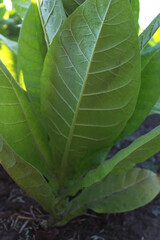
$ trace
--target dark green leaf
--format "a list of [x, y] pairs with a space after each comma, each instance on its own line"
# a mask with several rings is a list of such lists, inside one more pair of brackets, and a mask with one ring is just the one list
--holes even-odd
[[68, 15], [70, 15], [76, 8], [82, 4], [85, 0], [62, 0], [63, 2], [64, 7], [67, 14]]
[[147, 170], [140, 169], [136, 168], [138, 169], [133, 169], [128, 172], [124, 174], [118, 175], [113, 175], [111, 174], [102, 181], [91, 186], [91, 187], [87, 188], [77, 197], [70, 202], [69, 207], [65, 214], [63, 221], [59, 224], [63, 224], [76, 216], [84, 214], [88, 208], [89, 208], [96, 212], [101, 213], [111, 213], [124, 212], [129, 211], [142, 206], [146, 204], [150, 201], [159, 193], [160, 189], [160, 180], [158, 176], [152, 172]]
[[37, 169], [36, 169], [31, 165], [16, 154], [2, 138], [0, 135], [0, 163], [1, 163], [8, 173], [16, 182], [21, 187], [36, 200], [43, 206], [43, 208], [49, 212], [54, 215], [54, 206], [55, 198], [49, 186], [44, 178]]
[[127, 171], [133, 167], [138, 163], [142, 162], [146, 160], [153, 155], [159, 151], [160, 151], [160, 126], [159, 126], [147, 134], [139, 138], [132, 143], [132, 144], [118, 152], [114, 157], [108, 160], [103, 163], [97, 168], [93, 170], [90, 171], [78, 184], [74, 184], [74, 185], [70, 190], [70, 195], [75, 195], [75, 194], [78, 190], [82, 188], [91, 186], [92, 184], [100, 181], [105, 177], [111, 172], [116, 174], [123, 173]]

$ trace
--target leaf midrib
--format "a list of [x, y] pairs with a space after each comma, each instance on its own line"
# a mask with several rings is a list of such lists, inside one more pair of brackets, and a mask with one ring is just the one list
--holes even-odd
[[[45, 37], [47, 48], [48, 50], [49, 48], [49, 44], [50, 46], [49, 39], [45, 26], [45, 25], [42, 14], [41, 7], [39, 1], [40, 0], [37, 0], [37, 3], [39, 14], [41, 21], [43, 30]], [[43, 4], [43, 1], [42, 2]]]
[[[95, 46], [94, 46], [92, 55], [90, 59], [90, 64], [89, 62], [88, 67], [86, 72], [86, 76], [84, 80], [83, 87], [82, 87], [79, 99], [75, 113], [72, 123], [72, 128], [70, 130], [69, 136], [66, 145], [63, 157], [62, 159], [61, 168], [60, 179], [59, 177], [60, 185], [63, 181], [63, 177], [65, 176], [65, 171], [67, 164], [68, 157], [70, 146], [72, 142], [73, 135], [75, 127], [75, 124], [78, 116], [79, 110], [80, 105], [82, 100], [84, 89], [85, 91], [86, 84], [88, 77], [88, 76], [94, 55], [97, 44], [99, 40], [99, 37], [101, 33], [103, 26], [105, 20], [111, 4], [112, 0], [109, 0], [109, 2], [106, 11], [104, 15], [104, 18], [101, 24], [101, 26], [98, 34], [97, 35], [97, 40], [95, 42]], [[85, 4], [82, 6], [85, 7]]]
[[[109, 194], [106, 194], [105, 196], [97, 198], [95, 201], [94, 199], [91, 201], [85, 203], [87, 204], [79, 205], [77, 203], [77, 208], [72, 210], [75, 212], [79, 212], [77, 211], [82, 210], [88, 208], [90, 204], [93, 204], [97, 202], [100, 203], [98, 202], [102, 201], [119, 193], [123, 193], [123, 192], [135, 187], [136, 185], [144, 182], [148, 179], [152, 177], [153, 179], [153, 176], [155, 179], [156, 175], [155, 176], [153, 174], [151, 175], [151, 174], [144, 177], [144, 178], [131, 184], [121, 188], [121, 189], [118, 190]], [[71, 207], [72, 209], [72, 204]], [[72, 212], [71, 213], [72, 215]]]

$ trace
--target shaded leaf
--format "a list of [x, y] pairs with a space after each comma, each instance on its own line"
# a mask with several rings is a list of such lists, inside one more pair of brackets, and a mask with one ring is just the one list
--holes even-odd
[[110, 146], [114, 139], [120, 134], [131, 115], [135, 107], [140, 81], [140, 58], [136, 31], [128, 0], [117, 1], [113, 0], [88, 0], [83, 4], [67, 19], [52, 43], [45, 60], [42, 76], [42, 105], [43, 113], [47, 123], [54, 156], [55, 165], [57, 169], [57, 175], [64, 184], [64, 178], [69, 178], [75, 173], [75, 177], [86, 172], [89, 169], [83, 169], [83, 173], [79, 171], [78, 167], [81, 160], [87, 152], [92, 152], [104, 147]]
[[41, 176], [40, 172], [16, 154], [2, 138], [0, 135], [0, 162], [5, 169], [8, 173], [18, 185], [22, 188], [44, 207], [43, 208], [52, 214], [54, 214], [54, 196], [49, 186], [42, 175]]
[[65, 223], [69, 220], [76, 216], [84, 214], [88, 208], [89, 208], [98, 213], [113, 213], [124, 212], [129, 211], [142, 206], [149, 202], [159, 193], [160, 189], [160, 180], [158, 176], [149, 170], [145, 170], [136, 168], [131, 170], [125, 174], [115, 175], [110, 174], [102, 181], [91, 186], [82, 191], [79, 196], [72, 200], [69, 205], [68, 211], [66, 212], [66, 216], [62, 222]]
[[136, 164], [144, 161], [159, 151], [160, 151], [160, 126], [136, 140], [126, 148], [125, 148], [118, 152], [115, 156], [108, 160], [107, 160], [98, 167], [96, 169], [92, 170], [83, 178], [81, 180], [79, 183], [74, 185], [70, 190], [70, 195], [75, 195], [78, 190], [87, 187], [91, 186], [92, 184], [100, 181], [105, 177], [111, 172], [116, 174], [123, 173], [127, 172], [129, 169], [133, 168]]
[[156, 103], [160, 95], [160, 69], [159, 65], [160, 53], [160, 44], [157, 44], [156, 46], [148, 48], [141, 53], [141, 66], [142, 70], [141, 75], [141, 86], [137, 103], [135, 110], [132, 116], [127, 123], [125, 128], [120, 136], [119, 140], [126, 136], [128, 136], [134, 132], [136, 130], [149, 114], [151, 110]]
[[65, 10], [67, 14], [68, 15], [69, 15], [78, 7], [86, 0], [62, 0]]

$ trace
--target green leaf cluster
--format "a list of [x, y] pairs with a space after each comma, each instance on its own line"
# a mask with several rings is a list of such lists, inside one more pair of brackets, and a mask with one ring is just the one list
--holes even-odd
[[126, 148], [106, 160], [111, 148], [123, 138], [133, 133], [151, 112], [155, 112], [154, 107], [160, 96], [160, 70], [159, 66], [160, 52], [160, 44], [144, 48], [159, 26], [159, 15], [138, 38], [139, 1], [117, 0], [47, 0], [18, 1], [13, 0], [13, 5], [20, 15], [24, 18], [18, 42], [10, 40], [0, 34], [0, 158], [0, 162], [13, 179], [29, 194], [35, 199], [49, 212], [53, 224], [62, 225], [66, 223], [71, 219], [85, 213], [88, 208], [98, 213], [111, 213], [128, 211], [144, 205], [153, 199], [160, 192], [160, 180], [158, 175], [149, 170], [134, 168], [136, 164], [146, 160], [160, 150], [160, 126], [136, 140]]

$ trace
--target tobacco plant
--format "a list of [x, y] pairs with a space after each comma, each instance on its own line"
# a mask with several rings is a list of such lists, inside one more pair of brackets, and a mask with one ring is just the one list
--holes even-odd
[[153, 47], [146, 45], [159, 26], [160, 18], [159, 14], [143, 33], [138, 37], [138, 27], [139, 2], [124, 0], [62, 0], [22, 1], [13, 0], [14, 6], [24, 18], [18, 43], [12, 41], [1, 35], [0, 60], [0, 162], [13, 179], [45, 209], [51, 216], [52, 224], [63, 225], [73, 218], [83, 214], [89, 209], [99, 213], [114, 213], [128, 211], [139, 207], [151, 201], [160, 191], [160, 183], [159, 176], [151, 171], [133, 167], [138, 163], [144, 161], [160, 150], [160, 125], [111, 157], [109, 153], [112, 147], [122, 139], [133, 133], [148, 115], [160, 96], [160, 45], [158, 44]]

